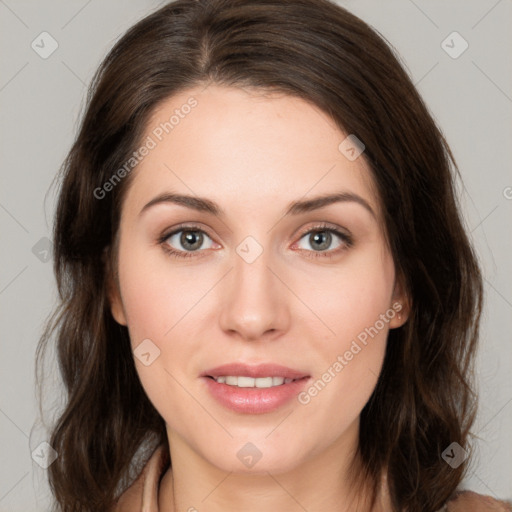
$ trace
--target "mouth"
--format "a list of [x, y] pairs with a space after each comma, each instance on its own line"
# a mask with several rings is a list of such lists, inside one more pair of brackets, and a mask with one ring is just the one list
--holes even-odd
[[232, 411], [245, 414], [260, 414], [274, 411], [288, 403], [303, 390], [310, 378], [309, 374], [283, 366], [268, 363], [255, 366], [239, 363], [233, 363], [214, 368], [204, 372], [201, 376], [210, 395], [223, 406]]

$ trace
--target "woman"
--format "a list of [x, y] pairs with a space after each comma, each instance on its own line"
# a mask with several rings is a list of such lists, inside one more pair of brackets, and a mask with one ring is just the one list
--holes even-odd
[[116, 44], [97, 72], [79, 134], [65, 162], [55, 225], [55, 270], [62, 302], [40, 343], [41, 353], [55, 331], [60, 367], [69, 398], [49, 441], [60, 457], [49, 467], [50, 483], [60, 510], [162, 511], [277, 510], [382, 511], [511, 510], [506, 503], [458, 490], [468, 463], [468, 442], [476, 405], [471, 373], [482, 302], [481, 275], [458, 212], [450, 168], [454, 157], [408, 77], [384, 41], [362, 21], [327, 0], [177, 0], [139, 22]]

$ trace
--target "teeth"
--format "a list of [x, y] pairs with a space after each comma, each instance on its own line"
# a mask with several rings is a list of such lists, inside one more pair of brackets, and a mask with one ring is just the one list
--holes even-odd
[[268, 388], [282, 385], [293, 381], [294, 379], [279, 377], [270, 377], [255, 378], [244, 376], [221, 376], [213, 378], [218, 382], [232, 386], [247, 388], [251, 387], [262, 388]]

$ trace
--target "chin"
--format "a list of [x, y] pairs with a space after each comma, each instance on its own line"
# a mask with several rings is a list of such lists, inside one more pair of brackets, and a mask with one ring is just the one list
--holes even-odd
[[[237, 441], [230, 440], [229, 446], [220, 447], [220, 453], [214, 453], [207, 457], [211, 463], [223, 471], [241, 474], [264, 475], [268, 473], [276, 474], [289, 472], [297, 468], [305, 460], [305, 454], [301, 453], [304, 449], [303, 443], [297, 443], [297, 446], [290, 444], [283, 446], [283, 442], [277, 441], [274, 443], [264, 440], [258, 441], [255, 435], [255, 440], [251, 442], [247, 436], [243, 440]], [[233, 452], [233, 456], [228, 455]]]

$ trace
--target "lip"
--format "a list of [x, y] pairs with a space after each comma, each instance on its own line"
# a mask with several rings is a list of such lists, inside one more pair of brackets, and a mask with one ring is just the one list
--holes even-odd
[[[261, 414], [273, 412], [286, 404], [300, 393], [310, 379], [310, 376], [297, 370], [274, 364], [263, 364], [252, 366], [241, 363], [233, 363], [220, 366], [204, 372], [201, 376], [209, 393], [220, 404], [230, 410], [245, 414]], [[256, 378], [270, 376], [282, 377], [296, 380], [282, 385], [269, 388], [240, 388], [216, 382], [212, 377], [229, 376], [246, 376]]]

